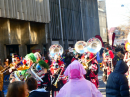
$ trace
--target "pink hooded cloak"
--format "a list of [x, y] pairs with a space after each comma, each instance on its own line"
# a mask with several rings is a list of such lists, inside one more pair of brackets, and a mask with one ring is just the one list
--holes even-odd
[[94, 84], [84, 78], [83, 75], [87, 73], [86, 72], [82, 64], [81, 64], [76, 60], [74, 61], [69, 65], [64, 73], [65, 75], [69, 77], [69, 81], [60, 89], [59, 94], [55, 97], [103, 97], [99, 90], [96, 88]]

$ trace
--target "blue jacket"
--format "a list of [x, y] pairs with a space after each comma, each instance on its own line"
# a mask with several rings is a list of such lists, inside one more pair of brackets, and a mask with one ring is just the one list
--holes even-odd
[[115, 68], [115, 69], [109, 76], [107, 81], [106, 90], [106, 97], [129, 97], [129, 92], [128, 81], [125, 75], [124, 74], [128, 71], [128, 67], [124, 61], [123, 60], [119, 60], [116, 65]]

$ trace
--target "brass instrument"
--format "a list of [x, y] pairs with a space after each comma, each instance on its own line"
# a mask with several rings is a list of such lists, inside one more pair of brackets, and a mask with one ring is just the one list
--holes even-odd
[[[100, 50], [102, 47], [101, 41], [97, 38], [93, 37], [91, 38], [86, 42], [82, 41], [78, 41], [75, 45], [75, 49], [78, 53], [82, 54], [86, 52], [91, 52], [96, 54], [99, 50], [100, 52]], [[88, 66], [89, 61], [90, 62], [98, 56], [96, 56], [94, 57], [86, 63], [83, 63], [84, 67], [87, 68]]]
[[[58, 73], [61, 68], [58, 68], [56, 72], [57, 73], [54, 73], [51, 77], [51, 78], [56, 74]], [[54, 81], [54, 78], [51, 82], [51, 85]]]
[[[94, 37], [90, 38], [87, 42], [87, 48], [88, 52], [95, 53], [95, 54], [100, 51], [101, 47], [102, 49], [102, 44], [100, 40], [97, 38]], [[86, 67], [88, 67], [88, 63], [90, 62], [98, 56], [96, 55], [94, 55], [96, 56], [91, 59], [86, 63]]]
[[75, 48], [76, 52], [80, 53], [81, 54], [85, 53], [86, 51], [87, 53], [87, 43], [84, 41], [78, 41], [77, 43], [76, 41]]
[[1, 70], [0, 72], [3, 73], [9, 70], [12, 66], [12, 64], [10, 64], [10, 65]]
[[88, 67], [88, 63], [89, 63], [98, 56], [96, 54], [95, 57], [94, 57], [87, 62], [83, 64], [86, 66], [84, 66], [86, 70]]
[[55, 45], [51, 45], [49, 49], [49, 53], [51, 58], [55, 58], [59, 56], [57, 55], [62, 55], [63, 53], [63, 47], [59, 44], [53, 44]]
[[54, 76], [54, 74], [57, 74], [61, 68], [59, 67], [57, 70], [52, 76]]
[[37, 74], [34, 70], [33, 68], [35, 64], [33, 64], [30, 69], [31, 69], [31, 73], [36, 77], [36, 79], [42, 82], [44, 81], [37, 75]]
[[15, 66], [22, 61], [19, 61], [19, 62], [12, 64], [12, 63], [8, 66], [4, 68], [4, 69], [0, 71], [2, 73], [6, 72], [11, 68]]
[[64, 68], [65, 64], [61, 70], [60, 74], [59, 74], [57, 79], [53, 85], [57, 88], [58, 88], [57, 84], [59, 80], [59, 78], [64, 69]]
[[91, 52], [97, 54], [95, 53], [99, 52], [102, 47], [102, 43], [101, 42], [98, 38], [93, 37], [91, 38], [87, 41], [87, 48], [88, 52]]

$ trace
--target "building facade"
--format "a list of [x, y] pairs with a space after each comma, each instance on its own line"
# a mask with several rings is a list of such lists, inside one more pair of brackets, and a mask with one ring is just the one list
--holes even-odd
[[46, 38], [45, 25], [50, 22], [50, 16], [49, 1], [47, 0], [0, 0], [0, 57], [3, 63], [4, 58], [10, 57], [12, 54], [13, 53], [17, 54], [17, 55], [25, 57], [24, 56], [28, 53], [37, 51], [41, 51], [39, 52], [43, 53], [43, 45], [46, 44]]
[[98, 5], [97, 0], [0, 0], [0, 57], [2, 61], [13, 53], [15, 53], [19, 55], [20, 56], [24, 56], [28, 53], [32, 52], [39, 51], [44, 54], [52, 44], [57, 43], [61, 44], [64, 48], [64, 49], [68, 49], [69, 46], [73, 47], [76, 42], [77, 41], [82, 40], [86, 41], [90, 38], [95, 36], [96, 35], [100, 35], [99, 23], [98, 12]]
[[107, 42], [108, 38], [107, 40], [108, 36], [107, 27], [107, 21], [106, 8], [106, 0], [98, 0], [98, 6], [99, 20], [100, 31], [100, 35], [102, 38], [103, 42]]
[[63, 47], [64, 45], [64, 49], [68, 49], [69, 46], [74, 47], [75, 42], [81, 40], [87, 41], [90, 38], [95, 36], [96, 35], [100, 35], [99, 24], [98, 11], [98, 7], [97, 0], [49, 0], [50, 4], [50, 16], [51, 20], [48, 26], [49, 30], [48, 31], [48, 44], [58, 43], [62, 44]]

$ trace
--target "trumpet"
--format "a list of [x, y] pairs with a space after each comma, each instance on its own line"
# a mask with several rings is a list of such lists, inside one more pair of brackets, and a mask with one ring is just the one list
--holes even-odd
[[60, 74], [59, 74], [57, 79], [53, 85], [57, 88], [58, 88], [58, 85], [57, 84], [62, 73], [64, 69], [64, 68], [65, 64], [61, 70]]

